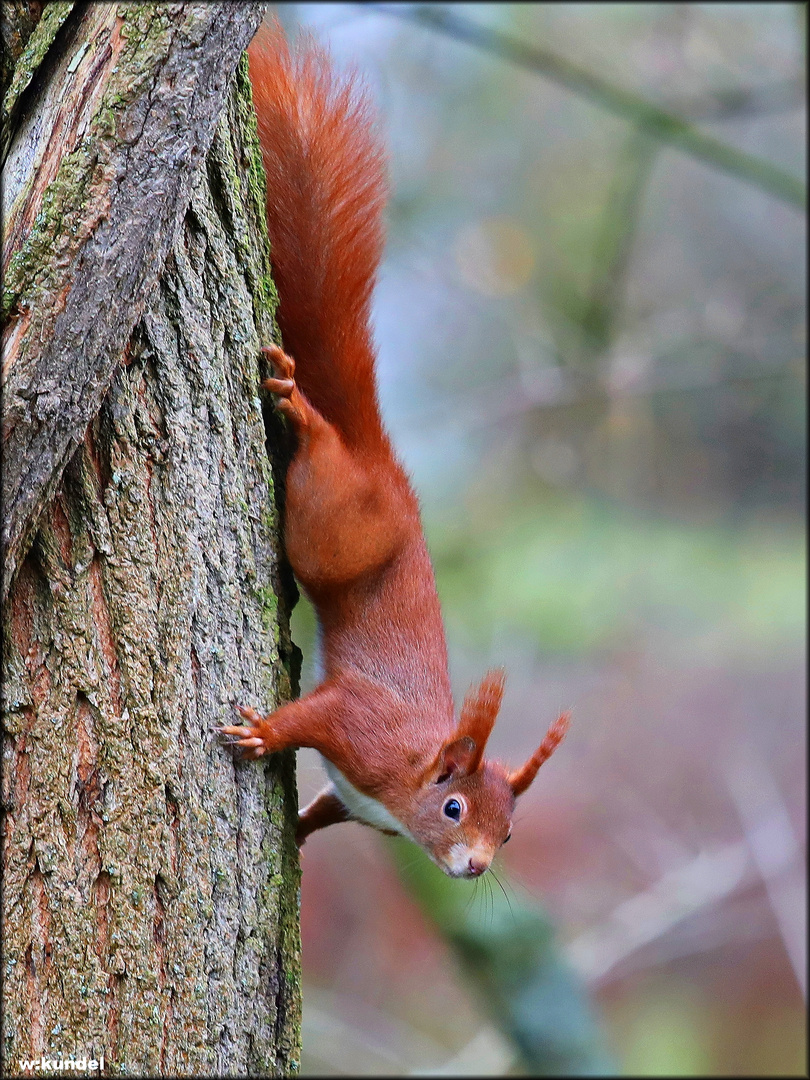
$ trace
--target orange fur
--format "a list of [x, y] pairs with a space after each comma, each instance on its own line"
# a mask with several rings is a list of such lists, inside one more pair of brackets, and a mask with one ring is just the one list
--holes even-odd
[[247, 53], [269, 196], [267, 207], [275, 283], [283, 300], [278, 317], [285, 349], [300, 362], [299, 383], [308, 400], [352, 443], [377, 446], [384, 438], [377, 402], [369, 313], [372, 291], [384, 244], [382, 214], [387, 194], [385, 158], [368, 102], [350, 79], [337, 79], [325, 52], [312, 43], [294, 53], [277, 25], [256, 35]]
[[551, 733], [523, 769], [509, 775], [503, 766], [482, 759], [502, 699], [504, 675], [492, 671], [466, 699], [456, 723], [450, 685], [445, 638], [432, 567], [422, 533], [416, 497], [383, 429], [377, 399], [368, 307], [383, 245], [382, 215], [386, 189], [383, 153], [369, 105], [353, 81], [336, 78], [326, 53], [309, 43], [301, 53], [292, 53], [278, 25], [258, 34], [248, 53], [268, 188], [268, 224], [285, 352], [275, 345], [264, 350], [276, 373], [265, 382], [296, 434], [296, 449], [287, 473], [285, 545], [292, 568], [316, 609], [322, 634], [324, 682], [310, 694], [263, 717], [251, 709], [239, 709], [246, 723], [222, 728], [248, 757], [304, 745], [321, 751], [334, 782], [300, 814], [299, 843], [314, 830], [351, 817], [414, 838], [447, 873], [474, 877], [485, 870], [508, 835], [516, 795], [524, 790], [551, 749]]
[[570, 712], [564, 712], [551, 724], [545, 738], [537, 750], [522, 767], [509, 774], [508, 781], [516, 796], [522, 794], [532, 783], [540, 767], [551, 755], [563, 739], [570, 725]]

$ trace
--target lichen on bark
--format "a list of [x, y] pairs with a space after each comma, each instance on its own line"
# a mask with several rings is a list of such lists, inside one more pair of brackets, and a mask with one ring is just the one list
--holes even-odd
[[9, 2], [4, 3], [2, 39], [2, 67], [0, 71], [0, 92], [3, 98], [0, 120], [5, 138], [9, 133], [11, 117], [20, 97], [30, 84], [45, 54], [74, 6], [72, 0], [53, 0], [49, 3]]

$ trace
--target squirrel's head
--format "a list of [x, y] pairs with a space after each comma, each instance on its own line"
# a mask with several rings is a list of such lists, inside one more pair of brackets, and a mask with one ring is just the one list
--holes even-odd
[[564, 713], [552, 724], [539, 748], [520, 768], [511, 772], [498, 762], [484, 762], [483, 753], [500, 707], [504, 685], [504, 672], [493, 671], [465, 698], [456, 730], [424, 775], [409, 827], [413, 836], [445, 873], [454, 877], [477, 877], [488, 869], [495, 854], [511, 835], [512, 815], [516, 800], [531, 784], [540, 766], [550, 755], [562, 739], [569, 725], [569, 713]]

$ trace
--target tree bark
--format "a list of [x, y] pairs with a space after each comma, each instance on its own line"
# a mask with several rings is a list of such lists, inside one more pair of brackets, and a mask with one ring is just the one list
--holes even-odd
[[[93, 131], [108, 91], [97, 91], [104, 37], [135, 26], [153, 45], [120, 53], [113, 67], [138, 61], [138, 74], [120, 84], [142, 87], [139, 124], [112, 122], [89, 176], [107, 153], [102, 192], [62, 182], [62, 170], [79, 167], [60, 144], [51, 187], [57, 187], [58, 215], [39, 220], [25, 200], [49, 201], [35, 176], [18, 181], [29, 194], [6, 216], [7, 239], [20, 253], [8, 298], [3, 445], [11, 450], [13, 498], [6, 494], [8, 598], [4, 618], [4, 1074], [15, 1075], [23, 1059], [102, 1055], [108, 1075], [289, 1075], [298, 1069], [300, 1004], [296, 798], [293, 755], [276, 755], [265, 765], [235, 763], [211, 731], [230, 718], [233, 701], [271, 709], [296, 691], [297, 671], [287, 623], [296, 590], [280, 552], [278, 498], [284, 453], [283, 426], [258, 401], [258, 348], [274, 337], [263, 184], [245, 63], [229, 78], [259, 16], [250, 5], [207, 4], [75, 5], [46, 51], [40, 72], [23, 94], [9, 156], [22, 168], [18, 139], [71, 63], [84, 81], [64, 102], [63, 127], [76, 119], [74, 103], [96, 97], [83, 123]], [[211, 130], [202, 133], [193, 112], [205, 95]], [[135, 145], [146, 130], [153, 130], [152, 151]]]
[[[191, 183], [211, 142], [229, 78], [261, 15], [256, 5], [230, 3], [203, 4], [107, 3], [76, 5], [61, 25], [43, 16], [18, 61], [3, 111], [4, 133], [14, 133], [4, 163], [3, 207], [4, 215], [3, 498], [4, 598], [40, 515], [91, 418], [95, 416], [128, 336], [145, 307], [188, 202]], [[40, 63], [33, 79], [31, 60]]]

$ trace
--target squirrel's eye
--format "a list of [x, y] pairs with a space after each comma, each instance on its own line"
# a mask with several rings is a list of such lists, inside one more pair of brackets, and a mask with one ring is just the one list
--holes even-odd
[[451, 798], [446, 801], [443, 808], [445, 815], [454, 820], [458, 821], [460, 817], [462, 808], [460, 803], [456, 798]]
[[503, 844], [505, 844], [510, 840], [512, 835], [511, 830], [510, 832], [505, 839], [504, 838]]

